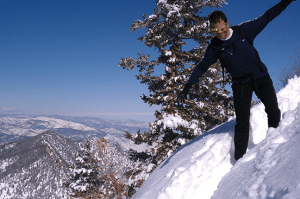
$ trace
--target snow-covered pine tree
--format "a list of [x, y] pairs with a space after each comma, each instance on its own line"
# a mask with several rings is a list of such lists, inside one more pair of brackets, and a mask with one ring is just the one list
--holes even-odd
[[[161, 105], [161, 110], [155, 112], [156, 120], [150, 126], [150, 130], [136, 137], [139, 143], [144, 142], [149, 144], [156, 143], [152, 153], [155, 158], [154, 163], [158, 164], [185, 143], [218, 124], [225, 122], [229, 116], [233, 115], [233, 105], [230, 93], [221, 87], [223, 80], [220, 64], [216, 64], [212, 66], [192, 89], [189, 94], [189, 100], [183, 105], [176, 104], [176, 97], [183, 88], [196, 64], [200, 61], [204, 54], [209, 41], [212, 37], [209, 30], [208, 16], [200, 16], [202, 10], [208, 7], [220, 8], [227, 0], [157, 0], [153, 15], [147, 16], [143, 15], [143, 20], [134, 21], [131, 26], [131, 31], [135, 31], [142, 28], [146, 28], [146, 34], [138, 38], [149, 47], [154, 47], [158, 52], [158, 59], [154, 60], [150, 60], [150, 55], [146, 55], [138, 52], [139, 58], [135, 59], [131, 57], [126, 58], [122, 58], [119, 64], [123, 69], [132, 70], [135, 68], [139, 68], [139, 75], [136, 76], [140, 82], [147, 85], [150, 93], [149, 96], [143, 95], [142, 100], [150, 105]], [[199, 46], [187, 50], [183, 50], [189, 40], [198, 42]], [[158, 76], [154, 74], [154, 69], [163, 65], [165, 68], [165, 73]], [[126, 137], [135, 141], [135, 136], [126, 133]], [[225, 78], [225, 84], [230, 81], [227, 72]]]
[[[147, 166], [138, 161], [134, 162], [130, 160], [127, 152], [109, 142], [103, 138], [100, 140], [96, 138], [92, 139], [86, 138], [81, 144], [81, 150], [76, 155], [76, 164], [71, 169], [71, 177], [65, 185], [68, 189], [69, 195], [73, 198], [121, 198], [123, 197], [128, 198], [133, 194], [143, 181], [149, 174], [145, 170], [150, 167], [152, 167], [152, 164]], [[148, 167], [145, 169], [142, 167]]]
[[127, 152], [124, 151], [114, 145], [110, 143], [104, 138], [100, 140], [96, 140], [96, 145], [97, 149], [95, 155], [97, 159], [99, 167], [99, 178], [103, 183], [99, 189], [99, 198], [128, 198], [132, 196], [136, 191], [146, 177], [150, 174], [146, 172], [144, 172], [153, 166], [151, 164], [146, 166], [142, 163], [137, 161], [135, 162], [131, 161]]
[[99, 169], [99, 178], [104, 182], [100, 188], [100, 192], [99, 197], [102, 198], [120, 198], [124, 197], [128, 198], [129, 193], [129, 189], [128, 180], [126, 176], [126, 171], [132, 169], [131, 162], [126, 154], [117, 148], [113, 145], [107, 142], [108, 141], [104, 138], [96, 141], [97, 151], [96, 156], [98, 161]]
[[71, 180], [67, 183], [67, 187], [69, 187], [70, 195], [75, 198], [80, 197], [85, 197], [90, 193], [97, 193], [99, 186], [104, 183], [100, 181], [98, 177], [98, 164], [93, 152], [91, 140], [87, 137], [83, 142], [82, 144], [83, 144], [82, 148], [78, 153], [76, 156], [76, 163], [75, 168], [71, 169], [73, 174]]

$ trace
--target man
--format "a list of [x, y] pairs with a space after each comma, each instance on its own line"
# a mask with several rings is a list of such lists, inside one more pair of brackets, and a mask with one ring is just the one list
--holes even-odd
[[[234, 104], [236, 116], [235, 137], [234, 135], [235, 152], [234, 156], [235, 160], [239, 159], [246, 153], [249, 137], [249, 124], [252, 95], [253, 90], [265, 106], [265, 110], [268, 117], [268, 126], [276, 128], [278, 126], [281, 116], [274, 87], [265, 64], [262, 63], [256, 50], [253, 46], [253, 41], [259, 33], [293, 1], [296, 0], [283, 0], [270, 9], [263, 15], [251, 21], [240, 24], [239, 28], [229, 27], [229, 23], [225, 14], [220, 11], [213, 12], [209, 17], [212, 30], [215, 36], [211, 41], [201, 62], [196, 66], [183, 90], [178, 97], [178, 102], [183, 103], [187, 96], [189, 90], [207, 70], [209, 67], [219, 59], [223, 65], [232, 77], [232, 85]], [[237, 30], [237, 29], [242, 29], [245, 40]]]

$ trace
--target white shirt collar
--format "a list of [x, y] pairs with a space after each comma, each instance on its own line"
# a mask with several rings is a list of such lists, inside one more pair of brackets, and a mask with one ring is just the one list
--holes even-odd
[[230, 28], [229, 27], [230, 34], [227, 38], [223, 39], [218, 38], [221, 39], [219, 40], [225, 41], [231, 38], [233, 33], [233, 30]]

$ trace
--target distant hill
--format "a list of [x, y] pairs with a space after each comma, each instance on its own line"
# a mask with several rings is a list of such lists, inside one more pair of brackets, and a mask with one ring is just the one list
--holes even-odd
[[54, 131], [58, 134], [74, 140], [83, 140], [88, 136], [91, 138], [95, 137], [100, 138], [105, 137], [116, 145], [126, 149], [133, 148], [142, 146], [134, 146], [132, 142], [124, 138], [124, 132], [127, 131], [131, 133], [136, 133], [139, 129], [143, 132], [148, 130], [148, 123], [144, 122], [129, 120], [124, 120], [120, 121], [116, 120], [111, 120], [98, 118], [84, 117], [56, 116], [22, 116], [9, 115], [0, 117], [0, 145], [12, 141], [20, 141], [37, 135], [48, 130]]
[[105, 138], [123, 151], [132, 148], [139, 151], [143, 150], [148, 146], [142, 145], [135, 145], [132, 141], [125, 139], [124, 135], [125, 131], [136, 133], [140, 128], [141, 132], [146, 131], [148, 126], [147, 122], [141, 122], [129, 120], [119, 121], [85, 117], [40, 116], [20, 116], [9, 115], [0, 117], [0, 198], [10, 198], [17, 199], [24, 198], [63, 199], [68, 197], [63, 185], [69, 178], [70, 174], [69, 166], [75, 165], [75, 155], [78, 151], [80, 142], [88, 136], [90, 138]]
[[53, 131], [46, 131], [23, 141], [10, 142], [2, 145], [0, 145], [0, 198], [35, 198], [60, 199], [67, 198], [66, 193], [62, 184], [68, 179], [69, 170], [69, 166], [74, 164], [76, 151], [78, 151], [79, 147], [77, 142], [59, 135]]

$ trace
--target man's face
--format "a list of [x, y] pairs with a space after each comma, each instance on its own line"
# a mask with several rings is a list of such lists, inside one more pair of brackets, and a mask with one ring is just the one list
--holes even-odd
[[213, 34], [215, 34], [218, 38], [222, 39], [226, 39], [230, 34], [228, 23], [229, 24], [228, 20], [226, 24], [223, 20], [221, 20], [217, 23], [212, 23], [211, 25]]

